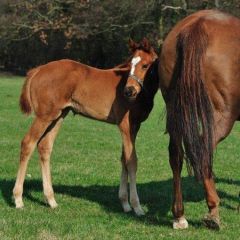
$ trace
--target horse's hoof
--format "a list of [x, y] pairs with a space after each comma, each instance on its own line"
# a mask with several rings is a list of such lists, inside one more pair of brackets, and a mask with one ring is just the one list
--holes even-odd
[[135, 214], [139, 217], [146, 215], [145, 214], [145, 213], [141, 207], [140, 205], [139, 207], [135, 207], [134, 210]]
[[205, 226], [211, 229], [218, 230], [220, 230], [220, 221], [219, 217], [211, 215], [212, 214], [208, 214], [203, 218], [203, 222]]
[[15, 200], [15, 205], [16, 209], [22, 209], [24, 206], [23, 201], [21, 200]]
[[56, 201], [54, 200], [56, 199], [50, 199], [52, 200], [48, 200], [48, 202], [49, 206], [53, 209], [58, 207], [58, 205]]
[[129, 203], [126, 203], [122, 205], [123, 209], [125, 213], [131, 212], [132, 210], [131, 205], [130, 207]]
[[180, 217], [182, 218], [174, 219], [173, 224], [173, 229], [178, 229], [176, 230], [183, 229], [187, 229], [188, 227], [188, 223], [186, 219], [184, 218], [186, 217]]

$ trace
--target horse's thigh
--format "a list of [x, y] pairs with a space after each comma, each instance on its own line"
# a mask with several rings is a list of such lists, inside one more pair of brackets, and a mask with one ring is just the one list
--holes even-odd
[[227, 137], [231, 131], [233, 127], [235, 121], [233, 119], [230, 115], [224, 115], [220, 113], [218, 113], [214, 115], [214, 120], [215, 118], [214, 125], [214, 134], [213, 132], [214, 137], [213, 141], [214, 147], [215, 149], [217, 146], [217, 144]]

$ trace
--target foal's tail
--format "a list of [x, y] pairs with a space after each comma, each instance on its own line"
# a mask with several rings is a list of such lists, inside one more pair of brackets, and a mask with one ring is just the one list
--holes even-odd
[[27, 77], [22, 88], [22, 90], [19, 103], [20, 105], [21, 111], [25, 114], [29, 115], [32, 111], [32, 107], [30, 93], [30, 86], [32, 78], [33, 78], [38, 71], [38, 68], [34, 68], [27, 73]]
[[190, 26], [189, 26], [178, 35], [176, 48], [177, 58], [169, 93], [169, 112], [167, 122], [168, 133], [175, 138], [180, 145], [178, 150], [183, 144], [188, 170], [193, 169], [196, 178], [200, 180], [204, 177], [212, 177], [213, 145], [213, 113], [212, 106], [203, 81], [203, 74], [201, 70], [203, 59], [208, 42], [208, 36], [204, 29], [203, 21], [200, 19]]

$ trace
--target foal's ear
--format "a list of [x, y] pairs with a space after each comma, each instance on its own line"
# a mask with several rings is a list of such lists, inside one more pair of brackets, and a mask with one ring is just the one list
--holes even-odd
[[138, 44], [130, 38], [129, 39], [128, 43], [129, 47], [129, 48], [132, 53], [136, 51], [135, 50], [138, 48]]
[[144, 50], [149, 51], [150, 51], [151, 47], [150, 43], [148, 39], [144, 37], [141, 43], [141, 44], [144, 49]]

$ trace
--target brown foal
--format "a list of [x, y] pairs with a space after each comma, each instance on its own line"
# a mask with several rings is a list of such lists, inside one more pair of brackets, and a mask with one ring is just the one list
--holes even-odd
[[[219, 229], [220, 225], [219, 208], [219, 198], [216, 190], [212, 172], [212, 166], [213, 152], [219, 142], [225, 138], [230, 132], [235, 121], [240, 120], [240, 20], [227, 14], [214, 10], [204, 10], [193, 14], [180, 21], [171, 31], [166, 38], [163, 45], [159, 60], [159, 80], [160, 86], [167, 108], [167, 130], [170, 136], [169, 151], [170, 163], [173, 174], [173, 183], [174, 193], [172, 209], [174, 217], [173, 227], [177, 229], [188, 228], [188, 223], [184, 216], [184, 211], [181, 184], [181, 173], [184, 155], [185, 155], [188, 167], [192, 168], [197, 179], [203, 181], [209, 213], [204, 218], [204, 222], [209, 228]], [[126, 85], [131, 86], [137, 85], [129, 78]]]
[[[155, 65], [156, 53], [145, 38], [139, 45], [131, 40], [129, 44], [132, 52], [132, 57], [126, 63], [112, 69], [106, 70], [101, 70], [70, 60], [63, 60], [51, 62], [33, 69], [28, 74], [22, 90], [20, 101], [21, 110], [26, 114], [30, 114], [33, 110], [35, 118], [29, 130], [23, 139], [21, 144], [20, 163], [16, 181], [13, 191], [15, 200], [16, 208], [22, 208], [23, 204], [22, 197], [24, 180], [28, 162], [36, 145], [40, 156], [44, 194], [50, 207], [55, 208], [57, 204], [54, 197], [54, 193], [51, 180], [50, 165], [50, 157], [54, 141], [62, 122], [67, 115], [69, 111], [94, 119], [118, 125], [122, 136], [122, 171], [119, 192], [119, 197], [124, 211], [127, 212], [133, 208], [137, 215], [142, 215], [144, 214], [139, 201], [136, 185], [137, 157], [135, 147], [135, 140], [142, 121], [146, 120], [153, 106], [153, 99], [158, 87], [158, 79], [152, 78], [153, 72], [157, 72], [157, 63]], [[141, 78], [136, 80], [140, 84], [145, 79], [144, 83], [141, 87], [144, 89], [143, 94], [136, 97], [136, 101], [132, 103], [126, 97], [131, 98], [135, 98], [135, 93], [132, 88], [124, 88], [130, 71], [132, 76], [134, 75], [135, 58], [140, 58], [145, 64], [144, 73]], [[128, 176], [130, 180], [130, 205], [128, 199]]]

